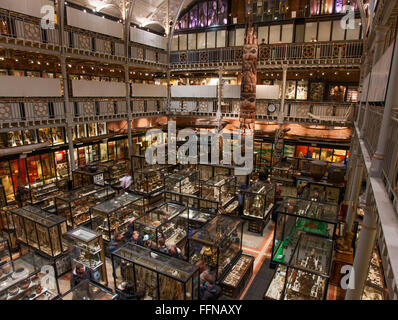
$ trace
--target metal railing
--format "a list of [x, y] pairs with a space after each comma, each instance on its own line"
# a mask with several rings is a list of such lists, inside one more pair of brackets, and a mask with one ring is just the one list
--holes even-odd
[[[259, 45], [258, 60], [260, 62], [280, 60], [286, 61], [289, 60], [303, 60], [326, 59], [336, 59], [361, 58], [363, 53], [363, 41], [345, 41], [306, 43], [274, 44], [276, 45]], [[171, 65], [177, 65], [211, 63], [238, 62], [239, 64], [242, 60], [242, 47], [229, 47], [225, 48], [209, 49], [200, 50], [171, 52]]]
[[[118, 60], [125, 59], [125, 46], [123, 40], [110, 37], [97, 33], [69, 26], [65, 26], [64, 33], [65, 42], [64, 46], [70, 50], [77, 49], [79, 54], [90, 55], [94, 53], [104, 55], [108, 58]], [[58, 25], [55, 25], [54, 29], [42, 29], [40, 20], [32, 17], [25, 17], [8, 12], [9, 13], [0, 13], [0, 36], [17, 40], [30, 41], [33, 43], [60, 45]], [[129, 58], [135, 61], [141, 61], [147, 63], [155, 63], [163, 65], [167, 65], [167, 55], [164, 51], [147, 47], [134, 43], [130, 42], [129, 49]]]
[[66, 114], [63, 102], [58, 101], [46, 100], [39, 101], [23, 101], [19, 102], [13, 101], [0, 101], [0, 108], [2, 111], [0, 114], [0, 123], [8, 123], [28, 121], [35, 121], [61, 120], [65, 119]]

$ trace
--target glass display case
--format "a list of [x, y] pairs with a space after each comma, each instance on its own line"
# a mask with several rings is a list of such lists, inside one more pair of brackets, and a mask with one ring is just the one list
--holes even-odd
[[68, 240], [72, 261], [73, 270], [76, 264], [83, 264], [86, 268], [90, 270], [94, 280], [101, 283], [101, 284], [108, 285], [108, 281], [106, 269], [105, 251], [103, 242], [102, 235], [90, 229], [80, 226], [64, 234], [64, 239]]
[[68, 250], [62, 239], [62, 235], [67, 232], [67, 226], [65, 218], [52, 214], [50, 214], [43, 210], [32, 206], [26, 206], [22, 208], [13, 209], [11, 212], [14, 225], [16, 231], [17, 241], [44, 254], [46, 257], [55, 258], [60, 256]]
[[11, 252], [15, 252], [19, 250], [18, 244], [16, 238], [16, 234], [14, 225], [12, 219], [12, 215], [10, 210], [18, 208], [18, 205], [14, 204], [16, 205], [11, 205], [1, 208], [0, 211], [1, 222], [0, 224], [3, 235], [7, 239], [10, 246]]
[[236, 176], [230, 176], [218, 175], [213, 177], [206, 181], [200, 181], [200, 196], [205, 199], [215, 200], [224, 208], [230, 204], [231, 202], [235, 200], [236, 196]]
[[282, 296], [285, 284], [286, 274], [287, 270], [287, 266], [279, 264], [276, 269], [270, 284], [264, 296], [265, 301], [266, 300], [282, 300]]
[[275, 263], [288, 264], [291, 256], [296, 246], [301, 234], [305, 233], [322, 236], [330, 239], [334, 239], [337, 230], [339, 209], [338, 206], [304, 200], [293, 198], [287, 198], [282, 201], [277, 210], [277, 222], [275, 227], [271, 261]]
[[93, 166], [89, 166], [85, 168], [83, 168], [83, 167], [72, 172], [73, 184], [73, 189], [76, 189], [91, 185], [92, 184], [104, 185], [104, 174], [101, 170], [100, 172], [97, 167]]
[[136, 290], [143, 290], [146, 294], [145, 300], [198, 300], [199, 296], [199, 268], [185, 261], [174, 258], [131, 243], [128, 243], [123, 246], [112, 253], [113, 272], [116, 291], [124, 289], [127, 283], [133, 283]]
[[179, 171], [178, 172], [169, 174], [170, 175], [165, 176], [165, 181], [164, 185], [166, 190], [171, 191], [178, 193], [184, 194], [197, 195], [199, 192], [199, 171], [191, 168], [187, 168]]
[[259, 180], [245, 189], [241, 189], [240, 192], [243, 197], [243, 215], [250, 218], [257, 219], [265, 220], [270, 213], [273, 207], [275, 194], [276, 185], [275, 184], [262, 181]]
[[180, 205], [172, 203], [164, 203], [164, 204], [147, 212], [146, 214], [134, 221], [134, 230], [139, 232], [140, 236], [148, 235], [152, 241], [154, 248], [157, 248], [158, 242], [160, 238], [164, 238], [167, 246], [177, 243], [187, 236], [188, 228], [188, 221], [180, 217], [180, 215], [186, 208]]
[[103, 239], [107, 241], [111, 241], [117, 232], [125, 232], [127, 229], [129, 221], [133, 218], [138, 218], [144, 215], [145, 209], [143, 196], [128, 193], [124, 193], [116, 197], [106, 201], [91, 208], [91, 213], [92, 229], [102, 233], [103, 235]]
[[22, 196], [22, 206], [30, 204], [33, 205], [38, 205], [43, 208], [54, 205], [54, 198], [57, 193], [61, 190], [58, 186], [57, 182], [50, 183], [36, 186], [31, 185], [27, 185], [23, 186], [24, 192], [21, 192]]
[[242, 220], [223, 215], [219, 215], [210, 221], [188, 238], [187, 256], [191, 264], [196, 264], [199, 260], [206, 261], [208, 266], [215, 269], [217, 279], [222, 279], [224, 276], [239, 258], [242, 252], [243, 222]]
[[311, 178], [303, 177], [299, 177], [297, 180], [297, 184], [305, 185], [306, 187], [301, 197], [308, 200], [314, 198], [316, 192], [319, 196], [320, 201], [327, 203], [334, 204], [340, 204], [343, 199], [343, 196], [345, 184], [332, 183], [325, 181], [315, 181]]
[[54, 272], [53, 267], [49, 265], [49, 261], [46, 259], [33, 252], [30, 252], [3, 265], [0, 269], [0, 300], [51, 300], [56, 298], [59, 294], [58, 284]]
[[170, 191], [163, 191], [163, 195], [165, 202], [173, 202], [185, 206], [189, 208], [193, 208], [216, 213], [218, 208], [218, 202], [214, 200], [210, 200], [204, 199], [194, 195], [182, 194]]
[[8, 240], [1, 235], [1, 232], [0, 235], [0, 266], [9, 261], [12, 259], [12, 255], [10, 246]]
[[98, 163], [98, 168], [100, 172], [103, 172], [104, 176], [104, 181], [108, 184], [112, 186], [119, 184], [121, 178], [128, 172], [129, 172], [129, 161], [125, 160], [119, 160], [117, 161], [112, 161], [102, 162]]
[[276, 188], [276, 184], [262, 181], [258, 180], [244, 189], [240, 189], [240, 193], [242, 197], [243, 203], [243, 209], [242, 213], [244, 218], [248, 220], [248, 230], [251, 232], [262, 234], [266, 224], [269, 220], [271, 216], [272, 210], [274, 206], [275, 192]]
[[242, 254], [232, 269], [221, 282], [220, 284], [222, 288], [223, 295], [227, 296], [231, 298], [239, 298], [245, 288], [253, 273], [253, 267], [255, 258], [246, 254]]
[[62, 300], [97, 300], [102, 301], [113, 300], [117, 300], [119, 294], [112, 292], [111, 289], [94, 282], [90, 281], [86, 279], [73, 288], [62, 295], [59, 299]]
[[166, 170], [164, 166], [152, 166], [142, 169], [138, 169], [133, 172], [133, 182], [130, 187], [130, 191], [131, 190], [145, 196], [155, 196], [159, 193], [164, 189], [164, 174]]
[[105, 187], [94, 185], [90, 185], [85, 187], [58, 195], [55, 199], [57, 214], [67, 219], [68, 227], [78, 226], [80, 225], [90, 223], [90, 208], [106, 200], [115, 195], [115, 191], [109, 186]]

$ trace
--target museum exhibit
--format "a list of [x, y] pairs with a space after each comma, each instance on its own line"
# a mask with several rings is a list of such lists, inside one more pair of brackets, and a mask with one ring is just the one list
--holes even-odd
[[259, 301], [264, 304], [306, 301], [310, 303], [343, 300], [398, 300], [398, 0], [0, 0], [0, 300], [10, 300], [96, 301], [144, 300], [162, 303], [162, 312], [176, 300], [205, 301]]

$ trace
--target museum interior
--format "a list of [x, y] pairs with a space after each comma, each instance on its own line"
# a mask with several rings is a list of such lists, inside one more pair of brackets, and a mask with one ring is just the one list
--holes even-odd
[[398, 0], [0, 0], [0, 300], [398, 300], [398, 89]]

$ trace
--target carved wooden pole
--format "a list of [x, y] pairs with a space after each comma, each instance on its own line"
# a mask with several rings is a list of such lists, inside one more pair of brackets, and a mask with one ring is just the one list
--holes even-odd
[[258, 45], [257, 32], [256, 28], [253, 24], [252, 17], [252, 0], [247, 0], [246, 4], [247, 8], [247, 19], [245, 37], [245, 44], [243, 48], [242, 78], [241, 89], [240, 119], [240, 130], [250, 129], [254, 132], [255, 127], [256, 107], [256, 96], [257, 74]]

